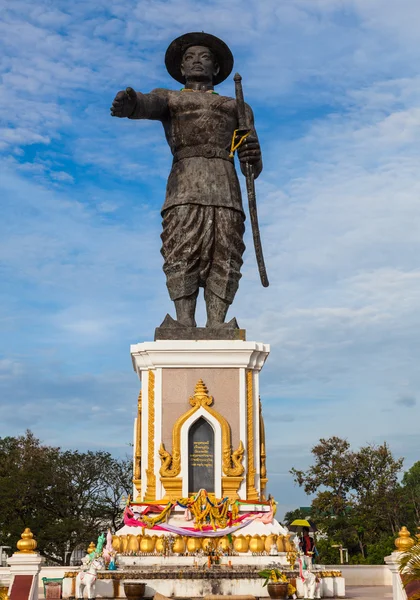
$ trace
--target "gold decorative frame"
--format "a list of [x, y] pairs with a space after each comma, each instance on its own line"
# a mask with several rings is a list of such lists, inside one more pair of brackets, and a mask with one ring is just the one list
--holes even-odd
[[259, 399], [259, 414], [260, 418], [259, 422], [260, 430], [260, 473], [261, 495], [261, 500], [264, 501], [265, 499], [265, 490], [267, 482], [268, 482], [266, 464], [266, 454], [265, 427], [264, 420], [262, 412], [262, 406], [261, 399]]
[[172, 437], [172, 455], [167, 451], [162, 443], [159, 450], [161, 462], [160, 474], [163, 482], [163, 478], [174, 478], [178, 476], [181, 470], [181, 430], [184, 423], [195, 413], [201, 408], [203, 408], [218, 421], [221, 427], [222, 437], [222, 465], [223, 471], [226, 477], [238, 478], [242, 481], [241, 475], [245, 472], [242, 464], [244, 449], [241, 440], [238, 447], [232, 454], [231, 439], [231, 433], [228, 421], [219, 413], [211, 407], [213, 399], [208, 393], [207, 387], [200, 378], [195, 387], [195, 393], [189, 400], [192, 408], [185, 412], [182, 416], [178, 418], [174, 425]]
[[139, 494], [141, 493], [141, 433], [142, 411], [142, 393], [140, 390], [138, 398], [137, 418], [136, 425], [136, 433], [134, 455], [134, 466], [133, 483], [136, 489]]
[[247, 495], [247, 500], [259, 500], [259, 496], [255, 486], [255, 478], [256, 474], [254, 450], [254, 403], [253, 370], [246, 370], [246, 390], [247, 412], [247, 479], [246, 483]]
[[156, 499], [156, 477], [154, 471], [154, 450], [155, 442], [154, 438], [155, 420], [155, 374], [151, 369], [148, 373], [148, 464], [148, 468], [146, 469], [147, 481], [147, 489], [144, 498], [145, 501], [151, 501]]

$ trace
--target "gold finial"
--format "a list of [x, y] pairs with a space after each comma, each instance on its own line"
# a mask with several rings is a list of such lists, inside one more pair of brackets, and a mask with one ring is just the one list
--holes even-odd
[[138, 398], [138, 412], [141, 412], [142, 408], [142, 391], [140, 390]]
[[96, 546], [94, 542], [92, 541], [91, 540], [89, 547], [87, 549], [87, 553], [90, 554], [96, 550]]
[[399, 537], [395, 540], [395, 544], [397, 551], [402, 552], [406, 552], [415, 544], [414, 539], [410, 537], [410, 533], [405, 525], [403, 526], [399, 532]]
[[208, 395], [208, 389], [201, 378], [196, 384], [195, 389], [194, 396], [190, 398], [190, 404], [193, 406], [209, 406], [212, 404], [213, 398]]
[[29, 528], [25, 528], [24, 532], [21, 535], [21, 539], [17, 543], [18, 553], [34, 553], [37, 546], [37, 543], [35, 539], [33, 539], [33, 534]]
[[200, 379], [197, 383], [195, 387], [195, 391], [194, 396], [198, 398], [208, 396], [208, 390], [202, 379]]

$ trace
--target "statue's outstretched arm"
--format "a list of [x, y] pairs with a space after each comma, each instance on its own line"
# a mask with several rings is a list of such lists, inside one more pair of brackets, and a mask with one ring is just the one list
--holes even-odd
[[122, 118], [126, 117], [132, 119], [140, 119], [165, 120], [168, 113], [167, 90], [157, 89], [148, 94], [142, 94], [129, 87], [125, 90], [119, 91], [116, 95], [111, 107], [111, 116]]

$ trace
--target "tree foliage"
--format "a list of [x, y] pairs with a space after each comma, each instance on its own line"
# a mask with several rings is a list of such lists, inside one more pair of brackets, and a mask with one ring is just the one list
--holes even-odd
[[37, 538], [39, 552], [52, 562], [60, 564], [68, 564], [71, 552], [80, 544], [87, 544], [96, 538], [99, 532], [109, 527], [115, 530], [119, 525], [121, 518], [121, 496], [130, 494], [132, 476], [130, 459], [115, 459], [107, 452], [93, 452], [63, 451], [58, 448], [43, 445], [29, 430], [24, 436], [0, 438], [0, 545], [8, 545], [14, 548], [24, 528], [29, 526]]
[[[381, 563], [384, 556], [392, 551], [394, 538], [403, 523], [415, 527], [419, 525], [420, 503], [420, 461], [405, 473], [400, 484], [399, 479], [404, 459], [395, 459], [386, 443], [379, 445], [367, 445], [356, 451], [352, 450], [348, 441], [337, 437], [326, 439], [322, 439], [312, 449], [314, 463], [306, 471], [293, 469], [291, 471], [296, 483], [305, 489], [306, 494], [315, 494], [311, 507], [311, 519], [315, 521], [319, 529], [326, 535], [329, 545], [340, 544], [348, 548], [351, 562]], [[330, 559], [330, 552], [324, 549]]]

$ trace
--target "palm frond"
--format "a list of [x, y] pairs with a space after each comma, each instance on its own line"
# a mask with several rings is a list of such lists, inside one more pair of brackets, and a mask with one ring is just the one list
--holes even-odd
[[416, 581], [420, 581], [420, 542], [417, 542], [414, 546], [407, 551], [403, 553], [399, 561], [399, 570], [403, 581], [404, 587], [409, 583]]

